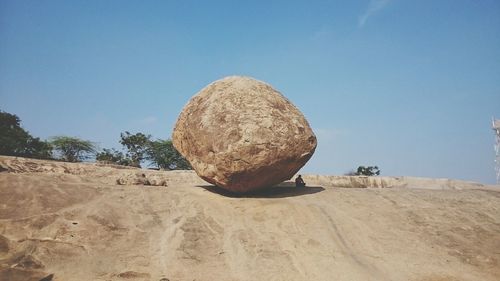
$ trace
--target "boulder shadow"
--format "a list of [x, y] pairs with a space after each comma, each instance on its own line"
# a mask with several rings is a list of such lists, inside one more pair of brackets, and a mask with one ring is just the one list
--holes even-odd
[[286, 182], [275, 186], [263, 188], [258, 190], [244, 193], [237, 193], [229, 191], [214, 185], [197, 185], [200, 187], [210, 192], [218, 194], [226, 197], [235, 198], [282, 198], [299, 196], [304, 195], [317, 193], [326, 190], [320, 186], [315, 186], [295, 187], [294, 183], [292, 186]]

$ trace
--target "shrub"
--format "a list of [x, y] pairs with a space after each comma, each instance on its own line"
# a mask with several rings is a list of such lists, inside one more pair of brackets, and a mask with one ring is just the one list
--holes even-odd
[[358, 175], [369, 176], [380, 175], [380, 169], [376, 166], [366, 166], [368, 167], [363, 166], [359, 166], [355, 174]]
[[131, 159], [127, 158], [123, 153], [114, 149], [108, 149], [104, 148], [102, 151], [97, 153], [96, 156], [96, 160], [99, 161], [114, 164], [126, 166], [130, 166], [133, 164], [132, 163]]
[[173, 145], [171, 140], [164, 140], [158, 139], [158, 140], [150, 142], [148, 149], [146, 153], [146, 159], [150, 160], [154, 164], [159, 168], [171, 170], [178, 169], [188, 170], [192, 169], [192, 168], [188, 161], [177, 151]]

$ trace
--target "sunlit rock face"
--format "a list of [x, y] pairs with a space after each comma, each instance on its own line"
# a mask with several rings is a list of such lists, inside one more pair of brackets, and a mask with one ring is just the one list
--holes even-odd
[[208, 182], [233, 192], [245, 192], [274, 185], [291, 178], [313, 156], [317, 143], [316, 137], [302, 113], [285, 97], [266, 83], [247, 77], [231, 76], [211, 83], [194, 96], [184, 108], [177, 120], [173, 134], [173, 143], [176, 148], [191, 164], [198, 175]]

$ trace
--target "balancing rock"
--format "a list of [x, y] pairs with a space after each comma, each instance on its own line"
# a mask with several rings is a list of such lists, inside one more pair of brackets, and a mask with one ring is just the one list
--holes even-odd
[[302, 113], [285, 97], [266, 83], [247, 77], [231, 76], [211, 83], [194, 96], [183, 109], [176, 123], [172, 138], [174, 146], [190, 163], [198, 175], [206, 181], [232, 192], [245, 192], [275, 185], [292, 177], [313, 156], [317, 143], [316, 137]]

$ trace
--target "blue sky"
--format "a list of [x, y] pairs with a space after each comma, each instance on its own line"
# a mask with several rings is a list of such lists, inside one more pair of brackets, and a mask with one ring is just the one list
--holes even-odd
[[290, 99], [305, 115], [318, 138], [318, 147], [314, 156], [303, 169], [302, 173], [342, 174], [361, 165], [379, 165], [383, 175], [400, 176], [444, 177], [494, 183], [494, 136], [490, 126], [492, 116], [500, 117], [500, 1], [423, 0], [311, 1], [22, 1], [0, 0], [0, 109], [18, 115], [23, 125], [31, 134], [44, 138], [57, 135], [71, 135], [94, 141], [102, 147], [119, 147], [119, 134], [124, 131], [149, 133], [158, 138], [169, 138], [178, 115], [189, 98], [210, 82], [229, 75], [246, 75], [268, 82]]

